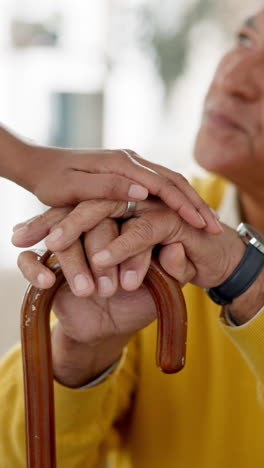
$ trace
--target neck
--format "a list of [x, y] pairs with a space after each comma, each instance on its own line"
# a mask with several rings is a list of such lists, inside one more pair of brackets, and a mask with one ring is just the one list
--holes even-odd
[[247, 192], [239, 192], [239, 198], [241, 206], [243, 221], [244, 221], [250, 224], [259, 232], [264, 234], [264, 216], [263, 211], [264, 197], [262, 192], [258, 197], [256, 194], [252, 195]]

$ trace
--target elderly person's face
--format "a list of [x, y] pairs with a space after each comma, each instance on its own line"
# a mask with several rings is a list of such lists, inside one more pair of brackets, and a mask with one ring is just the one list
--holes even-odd
[[244, 23], [239, 32], [236, 45], [220, 62], [205, 100], [204, 110], [200, 129], [198, 133], [195, 148], [195, 157], [199, 164], [209, 170], [222, 174], [242, 186], [262, 181], [263, 186], [264, 172], [264, 9]]

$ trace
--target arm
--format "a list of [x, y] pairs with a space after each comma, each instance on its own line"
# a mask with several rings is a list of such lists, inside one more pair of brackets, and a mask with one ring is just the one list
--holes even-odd
[[[256, 375], [258, 382], [258, 388], [262, 403], [264, 407], [264, 367], [263, 363], [264, 343], [264, 290], [263, 286], [264, 282], [264, 268], [256, 280], [247, 291], [233, 301], [233, 303], [224, 309], [220, 317], [220, 321], [222, 328], [237, 348], [242, 356], [246, 361], [252, 371]], [[228, 320], [226, 320], [226, 313], [228, 318], [230, 317], [238, 326], [230, 326]]]
[[149, 193], [157, 195], [189, 222], [198, 228], [206, 228], [209, 232], [218, 233], [219, 229], [216, 218], [209, 208], [197, 194], [184, 177], [168, 169], [153, 165], [139, 158], [134, 152], [126, 150], [83, 150], [43, 147], [26, 142], [16, 137], [1, 126], [0, 131], [0, 175], [15, 182], [36, 195], [44, 204], [57, 207], [75, 205], [82, 201], [91, 199], [104, 198], [112, 200], [138, 200], [145, 199]]
[[16, 183], [36, 195], [43, 203], [53, 206], [62, 206], [75, 204], [82, 200], [102, 196], [102, 186], [98, 194], [98, 184], [105, 187], [104, 194], [106, 198], [135, 200], [147, 198], [148, 190], [139, 183], [134, 182], [128, 177], [124, 176], [113, 169], [107, 168], [101, 173], [100, 166], [107, 157], [111, 155], [116, 163], [121, 160], [121, 156], [115, 151], [78, 150], [38, 146], [18, 137], [0, 125], [0, 175]]
[[1, 126], [0, 127], [0, 176], [13, 181], [17, 183], [23, 187], [29, 190], [33, 189], [32, 185], [26, 180], [27, 172], [30, 166], [29, 162], [27, 158], [28, 146], [25, 142], [18, 138], [14, 135]]

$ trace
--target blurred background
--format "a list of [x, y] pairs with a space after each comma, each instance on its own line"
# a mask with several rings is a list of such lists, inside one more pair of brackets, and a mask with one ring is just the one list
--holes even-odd
[[[234, 37], [242, 19], [264, 5], [263, 1], [217, 0], [107, 0], [88, 2], [81, 0], [0, 0], [0, 121], [17, 133], [44, 145], [53, 145], [71, 147], [83, 147], [132, 148], [144, 157], [158, 162], [187, 175], [197, 170], [192, 160], [192, 147], [200, 116], [203, 98], [218, 61], [225, 50], [234, 43]], [[0, 244], [0, 300], [2, 315], [0, 338], [0, 355], [19, 338], [19, 310], [26, 284], [15, 265], [19, 250], [11, 246], [10, 239], [13, 225], [42, 212], [44, 208], [33, 196], [9, 181], [0, 178], [1, 215]]]

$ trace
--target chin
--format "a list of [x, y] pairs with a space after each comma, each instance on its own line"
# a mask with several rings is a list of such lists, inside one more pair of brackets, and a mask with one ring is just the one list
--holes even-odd
[[233, 135], [222, 135], [220, 139], [218, 135], [214, 135], [213, 132], [209, 132], [204, 129], [200, 129], [195, 142], [194, 151], [194, 157], [196, 161], [200, 166], [208, 171], [227, 177], [235, 171], [239, 171], [240, 164], [245, 155], [245, 142]]

